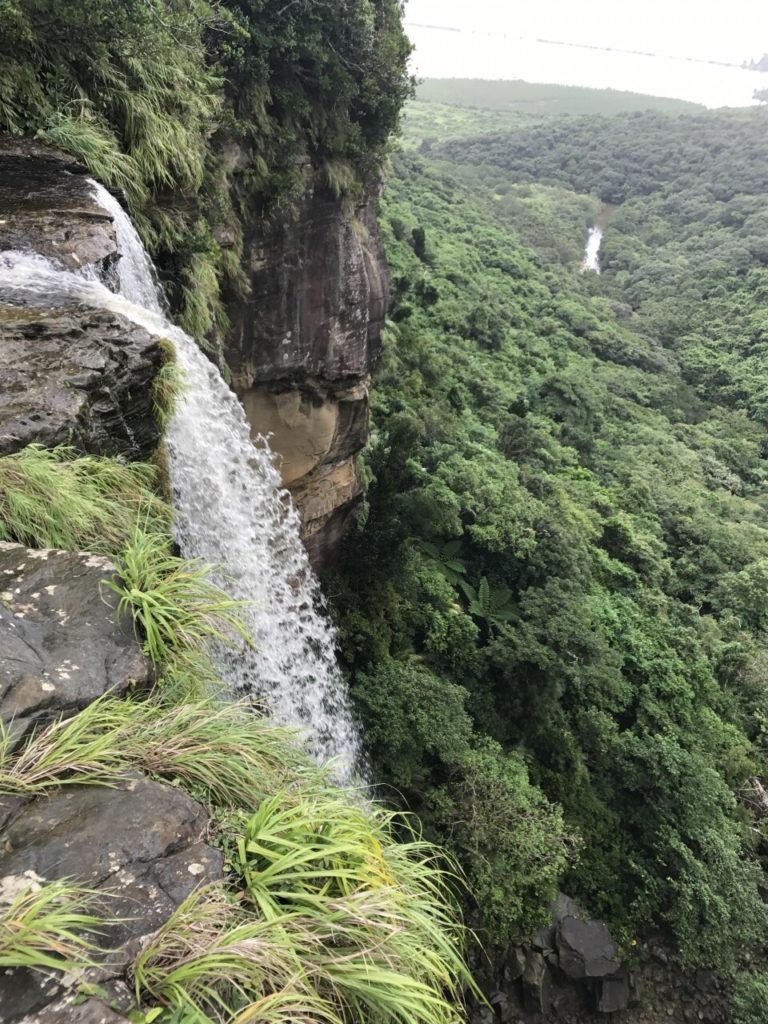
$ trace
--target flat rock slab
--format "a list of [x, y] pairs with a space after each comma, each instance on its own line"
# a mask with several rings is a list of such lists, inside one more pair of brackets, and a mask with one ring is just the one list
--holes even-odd
[[86, 169], [65, 155], [32, 141], [0, 136], [0, 250], [33, 251], [56, 259], [72, 270], [87, 264], [104, 265], [116, 258], [117, 246], [111, 218], [96, 202], [86, 176]]
[[131, 683], [147, 683], [151, 677], [151, 664], [143, 655], [129, 619], [116, 620], [115, 606], [118, 598], [101, 583], [114, 574], [114, 567], [108, 559], [87, 553], [29, 549], [20, 545], [0, 543], [0, 720], [18, 736], [24, 734], [33, 724], [76, 712], [108, 691], [123, 693]]
[[[134, 772], [117, 788], [76, 785], [19, 805], [0, 833], [0, 891], [11, 891], [23, 879], [36, 876], [46, 880], [73, 878], [87, 887], [104, 892], [104, 914], [119, 919], [103, 931], [99, 943], [111, 950], [101, 978], [119, 977], [136, 952], [142, 938], [156, 930], [197, 886], [222, 878], [223, 856], [203, 841], [209, 820], [203, 808], [180, 789], [154, 782]], [[65, 1000], [66, 992], [60, 975], [14, 970], [0, 974], [0, 1024], [13, 1024], [28, 1017], [30, 1021], [79, 1020]], [[83, 1016], [84, 1023], [99, 1020], [97, 1003], [90, 1009], [96, 1016]]]
[[163, 361], [158, 339], [124, 317], [103, 310], [79, 306], [53, 309], [38, 309], [0, 304], [0, 455], [17, 451], [34, 441], [48, 447], [67, 442], [89, 453], [146, 460], [159, 442], [159, 429], [155, 420], [151, 384]]

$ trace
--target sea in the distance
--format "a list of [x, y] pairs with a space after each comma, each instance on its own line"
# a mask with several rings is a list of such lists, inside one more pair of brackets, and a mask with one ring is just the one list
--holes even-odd
[[413, 66], [416, 74], [423, 78], [521, 79], [529, 82], [617, 89], [693, 101], [710, 107], [751, 105], [755, 89], [768, 89], [768, 74], [680, 57], [651, 56], [562, 44], [479, 30], [448, 30], [406, 22], [406, 28], [415, 48]]

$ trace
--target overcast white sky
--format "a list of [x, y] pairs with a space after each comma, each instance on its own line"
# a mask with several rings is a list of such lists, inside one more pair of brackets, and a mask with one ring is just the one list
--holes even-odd
[[741, 61], [768, 52], [768, 0], [645, 0], [511, 0], [406, 0], [406, 21], [426, 23], [529, 37], [542, 37], [570, 42], [654, 51], [660, 53]]

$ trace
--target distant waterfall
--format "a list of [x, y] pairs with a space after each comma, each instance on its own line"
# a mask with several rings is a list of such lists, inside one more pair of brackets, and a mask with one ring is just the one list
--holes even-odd
[[589, 231], [582, 267], [583, 270], [593, 270], [599, 274], [601, 269], [600, 267], [599, 254], [603, 236], [603, 231], [602, 227], [595, 225]]
[[93, 182], [95, 196], [113, 219], [120, 255], [118, 296], [98, 281], [61, 269], [43, 257], [13, 252], [0, 254], [0, 301], [37, 306], [77, 302], [109, 309], [172, 341], [187, 387], [166, 432], [174, 502], [176, 539], [184, 556], [224, 567], [217, 582], [233, 597], [248, 602], [244, 612], [258, 649], [214, 651], [222, 677], [233, 693], [260, 697], [276, 721], [300, 728], [313, 755], [322, 763], [334, 760], [336, 777], [347, 783], [361, 770], [360, 744], [344, 682], [336, 665], [334, 632], [324, 614], [318, 585], [299, 535], [299, 517], [282, 485], [266, 440], [253, 444], [242, 407], [213, 364], [202, 354], [195, 341], [163, 316], [153, 266], [127, 214], [105, 189]]

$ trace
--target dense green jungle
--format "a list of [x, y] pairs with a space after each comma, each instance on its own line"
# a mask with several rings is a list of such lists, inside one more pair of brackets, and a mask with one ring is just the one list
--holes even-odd
[[[418, 812], [428, 832], [458, 854], [474, 892], [473, 923], [491, 946], [525, 933], [540, 921], [558, 888], [574, 896], [619, 931], [626, 952], [649, 933], [665, 934], [683, 963], [734, 971], [765, 941], [765, 811], [759, 779], [766, 771], [768, 584], [766, 352], [768, 347], [768, 112], [761, 109], [550, 117], [505, 112], [446, 105], [444, 91], [410, 106], [401, 145], [394, 155], [381, 214], [394, 290], [383, 360], [373, 391], [373, 438], [365, 458], [369, 487], [365, 517], [329, 587], [342, 635], [342, 654], [385, 796]], [[607, 222], [598, 273], [581, 270], [588, 226]], [[741, 981], [753, 993], [766, 993], [759, 973]]]

